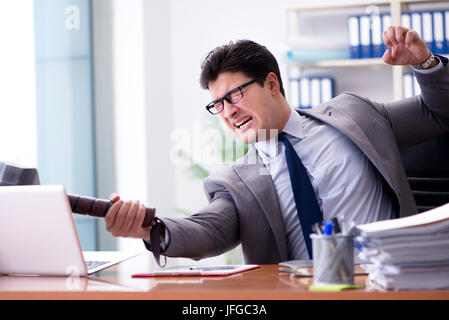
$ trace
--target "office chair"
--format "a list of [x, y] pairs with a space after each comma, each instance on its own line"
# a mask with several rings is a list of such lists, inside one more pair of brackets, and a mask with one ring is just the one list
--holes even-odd
[[423, 212], [445, 204], [449, 202], [449, 133], [442, 136], [412, 147], [401, 149], [401, 155], [410, 186], [417, 205], [419, 212]]

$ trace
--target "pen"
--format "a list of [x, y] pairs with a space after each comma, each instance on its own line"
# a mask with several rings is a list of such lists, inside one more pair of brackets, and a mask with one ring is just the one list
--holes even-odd
[[333, 233], [334, 225], [332, 221], [326, 221], [322, 224], [324, 225], [323, 235], [332, 235]]
[[318, 223], [314, 223], [312, 227], [312, 231], [317, 234], [320, 235], [322, 234], [321, 227], [322, 226]]
[[339, 220], [337, 217], [335, 217], [330, 220], [333, 222], [334, 226], [334, 233], [341, 233], [341, 230]]

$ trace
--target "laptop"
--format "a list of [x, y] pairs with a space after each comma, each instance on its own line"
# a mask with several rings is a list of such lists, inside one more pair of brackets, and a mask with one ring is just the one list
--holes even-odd
[[29, 185], [25, 186], [0, 186], [0, 274], [21, 275], [66, 276], [86, 276], [141, 254], [142, 252], [99, 251], [83, 252], [80, 243], [67, 196], [63, 186], [57, 185]]

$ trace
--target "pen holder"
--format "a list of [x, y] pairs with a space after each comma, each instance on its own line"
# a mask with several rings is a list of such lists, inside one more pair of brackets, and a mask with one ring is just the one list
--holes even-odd
[[337, 234], [333, 235], [320, 235], [312, 234], [310, 236], [312, 240], [314, 285], [341, 284], [354, 284], [354, 248], [353, 243], [354, 235], [348, 235]]

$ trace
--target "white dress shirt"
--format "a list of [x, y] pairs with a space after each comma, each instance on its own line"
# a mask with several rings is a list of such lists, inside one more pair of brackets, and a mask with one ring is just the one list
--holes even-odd
[[[346, 223], [353, 221], [357, 224], [366, 223], [393, 218], [394, 214], [391, 199], [384, 189], [381, 176], [362, 152], [351, 140], [334, 128], [318, 120], [297, 113], [291, 109], [290, 116], [283, 130], [300, 158], [307, 171], [325, 220], [341, 216]], [[297, 212], [285, 157], [284, 145], [275, 137], [268, 140], [255, 143], [256, 148], [269, 172], [272, 177], [279, 200], [285, 226], [289, 259], [309, 259]], [[442, 63], [437, 56], [438, 65], [428, 70], [413, 70], [419, 73], [433, 73], [444, 67]]]
[[[344, 217], [344, 221], [353, 221], [358, 224], [388, 219], [394, 215], [391, 200], [383, 188], [382, 179], [371, 163], [361, 151], [351, 140], [334, 128], [318, 120], [297, 113], [292, 109], [287, 123], [282, 131], [286, 133], [288, 138], [307, 170], [325, 221], [337, 216]], [[278, 197], [283, 217], [287, 240], [289, 259], [307, 259], [308, 255], [297, 212], [285, 157], [285, 146], [275, 137], [269, 140], [257, 142], [255, 146], [259, 153], [273, 180]]]

